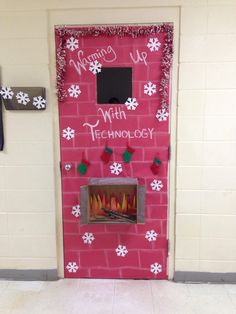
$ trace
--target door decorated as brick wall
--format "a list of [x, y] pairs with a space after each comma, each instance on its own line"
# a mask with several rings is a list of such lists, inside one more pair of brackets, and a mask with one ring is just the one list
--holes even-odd
[[[130, 26], [130, 25], [78, 27], [57, 27], [55, 31], [56, 41], [58, 106], [59, 106], [63, 223], [64, 247], [64, 273], [66, 278], [134, 278], [167, 279], [167, 257], [168, 253], [167, 228], [168, 187], [169, 123], [170, 112], [169, 107], [169, 88], [173, 49], [173, 26], [169, 24], [154, 25]], [[138, 223], [133, 221], [129, 211], [137, 201], [134, 194], [117, 196], [111, 193], [110, 200], [98, 193], [90, 196], [88, 201], [93, 209], [112, 206], [116, 203], [116, 209], [120, 216], [133, 222], [128, 224], [119, 219], [117, 223], [81, 223], [81, 195], [80, 188], [88, 185], [92, 178], [135, 178], [145, 189], [144, 223]], [[107, 216], [114, 222], [116, 219], [113, 209]]]

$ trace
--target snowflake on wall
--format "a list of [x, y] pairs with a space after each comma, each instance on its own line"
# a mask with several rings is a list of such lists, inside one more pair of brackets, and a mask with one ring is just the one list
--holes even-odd
[[139, 104], [138, 103], [136, 99], [137, 98], [128, 98], [126, 102], [125, 103], [126, 106], [128, 110], [135, 110]]
[[83, 236], [82, 237], [83, 240], [85, 244], [91, 244], [95, 239], [94, 235], [92, 234], [94, 233], [91, 233], [85, 232]]
[[68, 140], [72, 139], [73, 137], [74, 139], [75, 131], [75, 130], [70, 128], [70, 127], [65, 128], [67, 129], [63, 129], [63, 134], [62, 136]]
[[144, 85], [144, 94], [146, 94], [150, 96], [151, 96], [156, 93], [156, 84], [153, 83], [149, 81], [148, 83]]
[[69, 89], [68, 90], [70, 97], [78, 98], [78, 97], [81, 93], [81, 91], [79, 85], [71, 85]]
[[156, 118], [157, 118], [159, 122], [166, 121], [169, 115], [169, 114], [166, 109], [160, 109], [158, 110], [157, 111]]
[[67, 269], [69, 273], [76, 273], [79, 268], [79, 266], [75, 263], [77, 262], [69, 262], [66, 267], [66, 269]]
[[127, 246], [118, 245], [118, 246], [115, 251], [116, 251], [118, 257], [119, 256], [125, 257], [128, 252], [127, 248], [125, 247]]
[[122, 166], [120, 163], [115, 162], [110, 166], [110, 170], [112, 174], [118, 175], [123, 171]]
[[1, 95], [3, 99], [12, 99], [14, 94], [14, 93], [11, 89], [10, 87], [2, 87], [1, 92], [0, 90], [0, 95]]
[[16, 94], [17, 102], [24, 105], [28, 105], [26, 104], [30, 102], [29, 95], [26, 93], [24, 93], [21, 91]]
[[78, 40], [73, 37], [69, 37], [71, 38], [67, 39], [66, 43], [66, 47], [70, 50], [72, 51], [76, 50], [79, 46], [79, 44]]
[[158, 234], [153, 230], [149, 230], [151, 231], [147, 231], [145, 237], [149, 242], [156, 241]]
[[39, 97], [33, 97], [33, 105], [38, 109], [40, 109], [45, 108], [46, 104], [46, 100], [41, 96], [37, 96]]
[[72, 213], [71, 211], [72, 215], [73, 215], [77, 218], [81, 215], [80, 206], [79, 204], [72, 207]]
[[161, 44], [158, 39], [159, 38], [150, 38], [148, 43], [147, 46], [149, 48], [151, 52], [156, 51], [158, 51], [161, 45]]
[[160, 191], [163, 187], [163, 184], [161, 180], [157, 180], [155, 179], [151, 182], [150, 186], [151, 184], [152, 190], [156, 191]]
[[100, 73], [101, 71], [101, 67], [102, 67], [101, 63], [99, 63], [96, 59], [95, 61], [90, 63], [90, 65], [89, 70], [94, 74]]
[[157, 274], [162, 272], [162, 265], [160, 265], [160, 264], [156, 262], [156, 263], [150, 265], [150, 271], [156, 275], [157, 275]]

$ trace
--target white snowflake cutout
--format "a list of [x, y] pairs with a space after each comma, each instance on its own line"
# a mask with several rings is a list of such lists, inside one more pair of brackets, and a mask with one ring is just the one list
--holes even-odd
[[150, 265], [150, 271], [156, 275], [157, 275], [157, 274], [162, 272], [162, 265], [160, 265], [160, 264], [156, 262], [156, 263]]
[[90, 63], [90, 65], [89, 70], [94, 74], [100, 73], [101, 71], [101, 67], [102, 67], [101, 63], [99, 63], [96, 59], [95, 61]]
[[83, 236], [82, 237], [83, 240], [85, 244], [91, 244], [95, 239], [94, 235], [92, 234], [94, 233], [91, 233], [85, 232]]
[[122, 166], [120, 163], [114, 162], [110, 167], [111, 173], [117, 175], [118, 175], [123, 171]]
[[69, 273], [76, 273], [79, 268], [79, 266], [75, 263], [77, 262], [69, 262], [66, 267], [66, 269], [67, 269]]
[[152, 190], [156, 191], [160, 191], [163, 187], [163, 184], [161, 180], [157, 180], [155, 179], [151, 182], [150, 186], [151, 184]]
[[159, 122], [166, 121], [169, 115], [169, 114], [166, 109], [160, 109], [158, 110], [157, 111], [156, 118], [157, 118]]
[[144, 85], [144, 94], [146, 94], [150, 96], [151, 96], [156, 93], [156, 84], [153, 83], [149, 81], [148, 83]]
[[158, 39], [159, 38], [150, 38], [148, 43], [147, 46], [149, 48], [151, 52], [156, 51], [158, 51], [161, 45], [161, 44]]
[[118, 245], [118, 246], [115, 251], [116, 251], [118, 257], [119, 256], [125, 257], [128, 252], [127, 248], [125, 247], [127, 246]]
[[78, 98], [78, 97], [81, 93], [81, 91], [79, 85], [73, 85], [75, 84], [71, 85], [69, 89], [68, 90], [70, 97]]
[[149, 242], [154, 241], [156, 241], [158, 234], [153, 230], [149, 230], [151, 231], [147, 231], [145, 237]]
[[0, 92], [0, 96], [1, 95], [3, 99], [12, 99], [14, 94], [14, 93], [11, 89], [10, 87], [2, 87]]
[[138, 103], [136, 99], [137, 98], [128, 98], [126, 102], [125, 103], [126, 106], [128, 110], [135, 110], [139, 104]]
[[41, 96], [37, 96], [39, 97], [33, 97], [33, 105], [38, 109], [40, 109], [45, 108], [46, 102], [46, 100]]
[[74, 139], [75, 134], [75, 130], [70, 128], [70, 127], [65, 128], [67, 129], [63, 129], [63, 134], [62, 136], [68, 140], [72, 139], [73, 137]]
[[66, 42], [66, 46], [69, 50], [73, 51], [79, 47], [79, 43], [77, 39], [76, 40], [73, 36], [71, 37], [69, 39], [68, 38]]
[[26, 104], [30, 102], [29, 95], [26, 93], [24, 93], [21, 91], [16, 94], [17, 102], [24, 105], [28, 105]]
[[73, 215], [77, 218], [81, 215], [80, 206], [79, 204], [72, 207], [72, 213], [71, 211], [72, 215]]

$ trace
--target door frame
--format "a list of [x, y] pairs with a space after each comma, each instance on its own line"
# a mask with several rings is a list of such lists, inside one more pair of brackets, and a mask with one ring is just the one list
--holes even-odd
[[59, 118], [58, 103], [56, 93], [56, 53], [54, 31], [55, 25], [71, 25], [76, 26], [113, 24], [155, 24], [159, 23], [170, 22], [174, 24], [174, 49], [173, 64], [171, 74], [170, 112], [171, 110], [170, 129], [171, 157], [169, 163], [169, 174], [168, 181], [169, 189], [167, 234], [169, 244], [167, 262], [167, 272], [169, 280], [173, 278], [175, 265], [175, 228], [176, 196], [176, 154], [177, 114], [178, 67], [179, 57], [179, 37], [180, 7], [155, 7], [138, 8], [133, 7], [125, 8], [84, 8], [72, 10], [52, 10], [48, 11], [48, 34], [50, 82], [50, 102], [53, 114], [54, 155], [55, 175], [55, 202], [56, 210], [57, 254], [58, 276], [64, 279], [64, 262], [63, 239], [62, 202], [61, 178], [60, 165], [60, 141]]

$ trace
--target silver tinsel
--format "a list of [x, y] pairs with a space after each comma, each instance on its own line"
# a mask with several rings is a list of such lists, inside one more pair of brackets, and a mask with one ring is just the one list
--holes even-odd
[[132, 25], [122, 26], [105, 26], [72, 28], [64, 26], [60, 26], [56, 27], [55, 31], [57, 42], [56, 62], [57, 66], [57, 92], [59, 101], [63, 101], [66, 96], [66, 92], [64, 89], [64, 77], [66, 70], [66, 48], [65, 50], [66, 40], [72, 36], [77, 39], [81, 37], [90, 36], [94, 37], [103, 36], [108, 36], [129, 37], [134, 38], [152, 35], [160, 33], [166, 33], [163, 51], [163, 56], [161, 62], [161, 70], [162, 72], [159, 91], [161, 98], [161, 107], [167, 109], [169, 106], [169, 90], [170, 70], [172, 65], [173, 53], [173, 25], [168, 23], [163, 23], [163, 24], [147, 26], [136, 26]]

